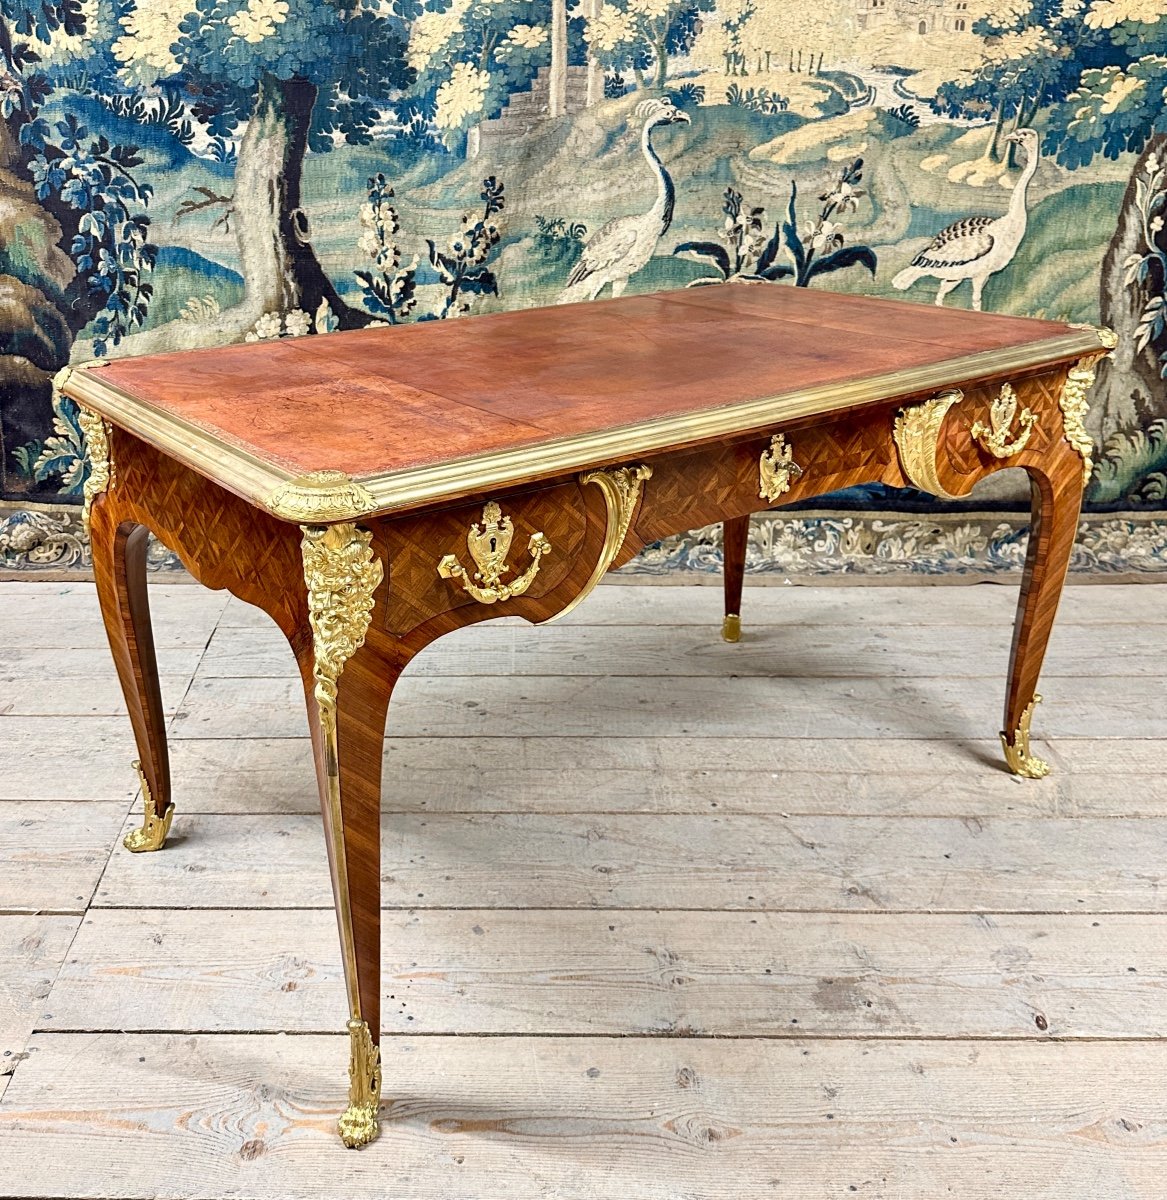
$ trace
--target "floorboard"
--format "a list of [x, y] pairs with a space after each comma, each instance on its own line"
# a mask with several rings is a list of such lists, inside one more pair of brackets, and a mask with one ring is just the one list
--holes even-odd
[[[604, 737], [388, 737], [385, 748], [383, 809], [387, 812], [546, 812], [551, 804], [558, 812], [757, 813], [884, 815], [1057, 815], [1067, 783], [1062, 772], [1024, 783], [996, 766], [1000, 743], [871, 738], [865, 739]], [[171, 749], [175, 775], [181, 782], [181, 808], [186, 813], [319, 813], [309, 742], [307, 738], [176, 739]], [[1143, 815], [1167, 814], [1167, 782], [1150, 764], [1138, 778]], [[1101, 814], [1127, 815], [1132, 797], [1118, 797], [1101, 771], [1103, 783], [1094, 793], [1082, 788], [1081, 808], [1091, 804]]]
[[360, 1154], [344, 1151], [333, 1131], [348, 1044], [338, 1036], [37, 1034], [0, 1107], [0, 1135], [10, 1196], [163, 1199], [205, 1196], [438, 1200], [609, 1200], [623, 1194], [654, 1200], [734, 1200], [757, 1196], [931, 1200], [948, 1195], [1052, 1200], [1159, 1196], [1167, 1169], [1167, 1127], [1161, 1093], [1167, 1050], [1162, 1043], [861, 1042], [615, 1038], [390, 1038], [385, 1046], [386, 1110], [380, 1142]]
[[1045, 781], [1019, 781], [1003, 770], [997, 739], [1015, 587], [748, 588], [741, 644], [721, 643], [719, 589], [605, 585], [563, 623], [538, 630], [506, 617], [446, 639], [411, 665], [391, 705], [383, 797], [385, 1107], [381, 1141], [358, 1154], [342, 1151], [333, 1129], [346, 1089], [345, 996], [302, 698], [288, 649], [263, 613], [197, 586], [151, 582], [171, 739], [177, 818], [162, 854], [128, 855], [119, 838], [140, 819], [133, 745], [89, 584], [0, 585], [0, 1200], [307, 1200], [756, 1200], [1162, 1200], [1167, 1167], [1167, 771], [1167, 711], [1157, 702], [1167, 665], [1167, 613], [1160, 589], [1108, 585], [1067, 588], [1034, 723], [1036, 746], [1055, 768]]
[[[902, 627], [845, 626], [787, 623], [758, 626], [745, 632], [739, 643], [725, 643], [710, 626], [606, 626], [598, 636], [596, 626], [559, 624], [542, 627], [491, 622], [443, 636], [408, 666], [410, 675], [471, 677], [594, 676], [626, 675], [639, 678], [744, 676], [774, 678], [914, 678], [932, 676], [1001, 678], [1008, 660], [1010, 627], [978, 624], [922, 625], [906, 637]], [[1117, 675], [1158, 678], [1167, 672], [1167, 646], [1148, 646], [1135, 624], [1097, 626], [1068, 624], [1056, 629], [1043, 673], [1047, 676]], [[286, 641], [274, 626], [269, 630], [241, 627], [216, 629], [202, 660], [202, 677], [293, 676], [294, 658]], [[77, 651], [77, 674], [93, 653]], [[169, 662], [184, 661], [172, 650]]]
[[115, 802], [96, 802], [84, 805], [62, 805], [45, 802], [8, 801], [0, 804], [0, 912], [37, 913], [82, 913], [88, 905], [114, 847], [126, 825], [126, 804]]
[[[400, 736], [605, 736], [610, 737], [687, 736], [963, 738], [985, 738], [999, 729], [1004, 686], [998, 678], [953, 679], [933, 676], [911, 678], [677, 678], [665, 680], [627, 676], [587, 677], [425, 677], [413, 675], [399, 681], [389, 713], [389, 726]], [[175, 714], [172, 730], [175, 738], [306, 737], [308, 730], [300, 681], [294, 677], [226, 679], [197, 675]], [[1043, 681], [1046, 705], [1035, 717], [1035, 734], [1078, 737], [1110, 736], [1167, 738], [1167, 708], [1147, 703], [1147, 693], [1120, 675]]]
[[27, 1042], [34, 1028], [43, 1017], [45, 1004], [80, 923], [80, 916], [10, 915], [0, 916], [0, 1098], [17, 1066], [25, 1058]]
[[[594, 910], [416, 910], [385, 913], [383, 1028], [392, 1034], [574, 1034], [690, 1036], [945, 1037], [958, 1028], [963, 1037], [995, 1039], [1167, 1037], [1166, 917], [1159, 915], [1011, 915], [759, 913]], [[86, 915], [40, 1027], [55, 1031], [236, 1031], [245, 1016], [247, 1031], [332, 1033], [344, 999], [333, 914], [324, 910], [295, 913], [249, 910], [94, 910]]]
[[[0, 743], [5, 757], [0, 775], [0, 801], [129, 801], [138, 791], [138, 779], [129, 764], [137, 756], [131, 729], [126, 716], [90, 717], [0, 715]], [[41, 684], [47, 692], [54, 685], [47, 681]]]
[[[590, 907], [829, 911], [1167, 912], [1167, 820], [914, 818], [525, 814], [401, 814], [382, 822], [382, 898], [387, 907]], [[161, 893], [173, 907], [274, 908], [332, 907], [320, 818], [301, 816], [191, 816], [176, 818], [166, 856], [112, 855], [93, 902], [100, 907], [132, 907], [153, 904]]]

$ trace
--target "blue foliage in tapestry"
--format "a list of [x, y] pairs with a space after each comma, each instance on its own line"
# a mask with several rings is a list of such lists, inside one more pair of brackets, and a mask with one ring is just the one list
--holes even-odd
[[1092, 498], [1097, 504], [1166, 508], [1167, 216], [1167, 10], [1155, 0], [787, 0], [312, 0], [0, 0], [0, 302], [0, 490], [7, 497], [75, 492], [84, 469], [67, 407], [51, 403], [51, 374], [69, 360], [462, 316], [469, 312], [742, 279], [870, 293], [1111, 325], [1121, 341], [1096, 390], [1090, 429], [1100, 444]]

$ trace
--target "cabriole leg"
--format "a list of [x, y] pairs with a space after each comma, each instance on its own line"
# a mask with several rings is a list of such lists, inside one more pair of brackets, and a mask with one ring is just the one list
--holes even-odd
[[1031, 530], [1013, 637], [1002, 741], [1006, 760], [1013, 773], [1028, 778], [1041, 778], [1049, 772], [1048, 764], [1030, 752], [1030, 723], [1034, 709], [1041, 699], [1036, 688], [1068, 567], [1077, 529], [1083, 490], [1082, 460], [1068, 449], [1047, 471], [1030, 469], [1032, 504]]
[[740, 639], [741, 620], [740, 615], [745, 563], [750, 520], [748, 516], [726, 519], [723, 523], [723, 570], [724, 606], [723, 639], [729, 642], [736, 642]]
[[381, 1088], [380, 1037], [380, 790], [382, 745], [386, 712], [397, 671], [364, 643], [383, 570], [371, 547], [371, 535], [350, 524], [304, 528], [302, 543], [312, 647], [301, 659], [313, 738], [314, 752], [349, 1000], [350, 1068], [349, 1106], [337, 1124], [345, 1146], [359, 1147], [377, 1138]]
[[105, 627], [136, 740], [138, 760], [133, 764], [139, 775], [144, 805], [144, 825], [125, 836], [124, 845], [132, 852], [152, 851], [163, 847], [173, 816], [166, 732], [147, 594], [146, 556], [149, 531], [142, 525], [119, 521], [113, 497], [99, 496], [92, 506], [89, 522], [94, 574]]

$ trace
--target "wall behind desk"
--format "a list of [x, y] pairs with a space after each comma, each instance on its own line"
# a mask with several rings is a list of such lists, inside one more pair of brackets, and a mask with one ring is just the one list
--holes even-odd
[[[629, 0], [272, 0], [15, 0], [4, 10], [0, 93], [0, 570], [83, 571], [88, 560], [76, 510], [86, 468], [73, 405], [53, 398], [51, 376], [68, 361], [432, 319], [466, 319], [494, 310], [754, 277], [769, 287], [810, 286], [931, 302], [968, 307], [979, 287], [987, 310], [1111, 325], [1121, 340], [1095, 391], [1090, 427], [1099, 448], [1077, 565], [1084, 571], [1153, 574], [1167, 569], [1167, 300], [1167, 117], [1167, 13], [1157, 0]], [[941, 509], [917, 494], [859, 490], [788, 520], [759, 520], [750, 556], [753, 571], [963, 574], [1017, 569], [1028, 489], [1009, 471], [962, 508]], [[713, 570], [708, 530], [650, 553], [643, 571]], [[1001, 269], [981, 273], [991, 250]]]

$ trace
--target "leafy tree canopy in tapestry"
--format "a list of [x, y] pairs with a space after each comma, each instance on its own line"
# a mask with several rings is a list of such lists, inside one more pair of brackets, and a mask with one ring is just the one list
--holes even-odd
[[1112, 325], [1121, 341], [1101, 380], [1091, 418], [1102, 452], [1089, 499], [1097, 508], [1167, 507], [1167, 6], [1160, 0], [639, 0], [376, 0], [0, 0], [0, 484], [7, 500], [69, 501], [83, 483], [82, 441], [70, 403], [52, 404], [51, 375], [69, 360], [462, 316], [493, 309], [749, 278], [766, 287], [823, 287]]

